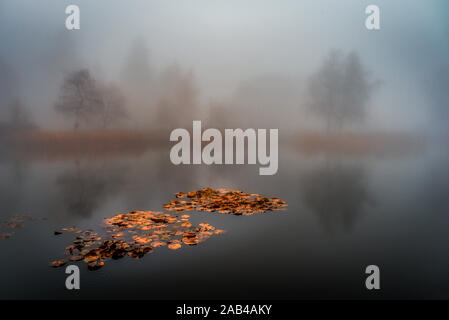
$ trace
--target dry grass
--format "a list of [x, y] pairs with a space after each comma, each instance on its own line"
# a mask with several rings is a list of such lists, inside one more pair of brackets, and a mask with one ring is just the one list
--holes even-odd
[[142, 154], [151, 147], [156, 147], [160, 145], [162, 140], [159, 134], [133, 130], [100, 130], [78, 131], [55, 131], [40, 130], [23, 133], [10, 135], [5, 138], [5, 144], [11, 149], [32, 158], [39, 158], [39, 157], [63, 159], [81, 155], [109, 156], [136, 155]]
[[382, 132], [372, 133], [351, 133], [329, 134], [314, 132], [303, 132], [292, 141], [301, 151], [307, 154], [324, 153], [328, 153], [354, 155], [358, 155], [404, 153], [416, 152], [424, 148], [425, 142], [423, 138], [415, 135], [400, 133], [386, 133]]
[[[144, 154], [148, 149], [153, 148], [165, 147], [169, 145], [167, 132], [155, 132], [132, 130], [106, 130], [72, 131], [57, 131], [39, 130], [25, 133], [10, 135], [4, 138], [3, 144], [10, 150], [17, 152], [29, 159], [37, 159], [41, 158], [59, 160], [75, 158], [81, 156], [107, 157], [114, 156], [134, 156]], [[425, 145], [424, 138], [415, 135], [400, 133], [351, 133], [329, 134], [307, 131], [299, 134], [290, 139], [283, 140], [306, 154], [317, 154], [321, 153], [350, 155], [393, 154], [405, 154], [422, 151]]]

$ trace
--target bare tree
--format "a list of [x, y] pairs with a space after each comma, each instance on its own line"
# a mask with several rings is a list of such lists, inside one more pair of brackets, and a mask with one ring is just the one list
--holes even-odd
[[366, 106], [372, 94], [373, 90], [380, 82], [371, 80], [370, 74], [362, 65], [357, 54], [353, 53], [345, 56], [340, 52], [333, 50], [325, 60], [321, 68], [315, 74], [310, 77], [308, 85], [308, 95], [309, 101], [308, 105], [313, 113], [325, 120], [328, 133], [331, 129], [341, 129], [344, 124], [364, 120], [366, 112]]
[[79, 128], [81, 121], [87, 122], [89, 118], [97, 112], [101, 105], [101, 99], [94, 80], [87, 69], [83, 69], [71, 73], [66, 77], [60, 89], [60, 95], [59, 100], [55, 105], [55, 109], [69, 117], [74, 117], [74, 131]]

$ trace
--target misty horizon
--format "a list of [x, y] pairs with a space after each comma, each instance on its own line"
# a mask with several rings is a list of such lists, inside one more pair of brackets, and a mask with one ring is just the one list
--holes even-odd
[[[47, 6], [26, 6], [24, 1], [8, 1], [0, 3], [0, 40], [9, 45], [0, 47], [1, 121], [8, 117], [7, 105], [18, 98], [41, 129], [63, 129], [72, 127], [72, 123], [54, 110], [61, 84], [67, 75], [81, 69], [88, 69], [96, 81], [117, 86], [124, 92], [129, 117], [121, 126], [142, 129], [155, 126], [163, 116], [173, 128], [179, 125], [174, 116], [157, 114], [168, 104], [175, 110], [183, 110], [185, 97], [179, 91], [179, 81], [188, 81], [190, 87], [191, 120], [203, 120], [206, 126], [218, 104], [226, 111], [251, 114], [251, 120], [235, 124], [244, 127], [267, 126], [266, 119], [271, 119], [271, 126], [293, 131], [322, 126], [306, 109], [307, 81], [321, 66], [331, 51], [338, 50], [345, 54], [356, 53], [365, 69], [383, 84], [372, 94], [363, 125], [354, 124], [352, 131], [361, 129], [422, 132], [446, 130], [441, 120], [447, 113], [445, 109], [447, 88], [439, 70], [448, 67], [449, 46], [446, 40], [447, 20], [442, 19], [447, 3], [442, 1], [427, 5], [423, 3], [409, 6], [382, 1], [378, 4], [390, 13], [382, 17], [383, 29], [371, 33], [363, 27], [363, 17], [364, 1], [347, 1], [352, 6], [338, 5], [328, 0], [312, 6], [312, 2], [288, 2], [275, 6], [269, 2], [255, 6], [255, 2], [204, 2], [184, 3], [136, 2], [131, 6], [120, 4], [112, 6], [100, 1], [87, 6], [80, 0], [82, 26], [80, 30], [69, 31], [64, 28], [64, 1]], [[138, 82], [129, 81], [130, 72], [146, 70], [148, 76], [134, 75]], [[417, 36], [433, 30], [432, 37]], [[20, 29], [11, 27], [19, 21], [23, 24]], [[429, 83], [441, 83], [430, 88]]]

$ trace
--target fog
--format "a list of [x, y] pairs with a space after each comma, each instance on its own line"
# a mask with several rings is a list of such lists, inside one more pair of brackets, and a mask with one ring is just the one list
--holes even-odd
[[[449, 107], [449, 0], [143, 0], [139, 1], [83, 0], [0, 0], [0, 237], [0, 250], [5, 258], [0, 265], [0, 299], [71, 299], [74, 293], [63, 285], [62, 270], [50, 270], [48, 263], [64, 257], [67, 244], [87, 244], [81, 234], [59, 233], [69, 228], [97, 231], [103, 244], [113, 238], [106, 234], [104, 218], [137, 210], [184, 215], [184, 211], [169, 211], [176, 194], [211, 188], [193, 194], [230, 190], [211, 213], [187, 206], [193, 226], [203, 222], [228, 232], [194, 246], [189, 239], [179, 251], [170, 250], [168, 232], [159, 234], [167, 246], [138, 261], [127, 257], [107, 264], [98, 272], [82, 272], [85, 285], [75, 296], [80, 299], [227, 299], [296, 299], [301, 298], [410, 299], [447, 298], [449, 291], [447, 250], [449, 217], [448, 125]], [[378, 265], [382, 271], [382, 290], [367, 290], [365, 284], [366, 265]], [[380, 6], [380, 30], [369, 31], [365, 26], [365, 6], [373, 4]], [[80, 7], [80, 30], [67, 30], [65, 8], [73, 3]], [[192, 132], [192, 121], [201, 120], [201, 129], [218, 128], [213, 142]], [[276, 198], [289, 205], [282, 211], [255, 212]], [[170, 142], [170, 133], [179, 127], [187, 130], [185, 139]], [[239, 191], [253, 195], [249, 203], [234, 199]], [[248, 210], [252, 215], [224, 214], [231, 208]], [[277, 168], [276, 174], [262, 175], [260, 168]], [[238, 129], [254, 128], [245, 140]], [[242, 139], [226, 139], [225, 129]], [[183, 235], [190, 239], [190, 227], [182, 228]], [[176, 162], [179, 155], [193, 161]]]
[[171, 130], [179, 126], [187, 126], [193, 120], [202, 119], [206, 126], [255, 127], [278, 128], [290, 131], [324, 127], [308, 108], [308, 84], [311, 78], [323, 65], [330, 52], [337, 50], [344, 55], [355, 54], [369, 77], [380, 84], [370, 95], [363, 122], [355, 122], [348, 127], [352, 130], [366, 129], [372, 130], [429, 132], [433, 130], [446, 132], [448, 111], [449, 29], [449, 4], [445, 1], [375, 1], [380, 8], [381, 30], [369, 32], [364, 25], [366, 6], [372, 2], [355, 0], [329, 1], [150, 1], [117, 2], [103, 1], [75, 1], [81, 12], [81, 29], [69, 31], [65, 27], [65, 9], [72, 1], [43, 1], [5, 0], [0, 3], [0, 121], [7, 122], [10, 116], [10, 104], [17, 99], [25, 106], [38, 127], [52, 129], [73, 128], [73, 121], [55, 110], [63, 81], [72, 72], [86, 68], [97, 82], [119, 88], [125, 96], [128, 117], [119, 125], [138, 129], [159, 128]]

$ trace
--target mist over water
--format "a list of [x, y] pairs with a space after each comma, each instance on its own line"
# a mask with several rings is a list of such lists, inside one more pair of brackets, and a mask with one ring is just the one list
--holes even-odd
[[111, 4], [107, 1], [81, 2], [81, 30], [69, 31], [64, 28], [66, 2], [42, 1], [32, 6], [26, 1], [3, 1], [1, 5], [0, 38], [2, 44], [0, 52], [2, 120], [8, 119], [7, 105], [16, 98], [26, 105], [38, 125], [43, 128], [70, 128], [70, 121], [54, 110], [62, 81], [69, 72], [87, 68], [96, 81], [115, 84], [126, 95], [130, 118], [122, 124], [131, 127], [147, 128], [163, 121], [170, 127], [175, 126], [182, 110], [189, 109], [189, 120], [213, 118], [218, 104], [242, 115], [242, 125], [260, 124], [292, 130], [321, 125], [306, 112], [307, 96], [306, 91], [308, 78], [319, 69], [331, 50], [357, 54], [364, 68], [383, 84], [371, 98], [366, 124], [354, 128], [426, 131], [444, 126], [438, 119], [445, 115], [447, 85], [444, 79], [444, 70], [448, 68], [447, 5], [445, 1], [414, 2], [396, 1], [381, 1], [377, 4], [382, 8], [382, 28], [374, 33], [364, 29], [364, 1], [346, 1], [342, 2], [328, 1], [285, 1], [281, 4], [270, 1], [199, 1], [162, 3], [157, 1], [135, 1], [131, 4]]

